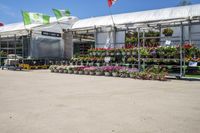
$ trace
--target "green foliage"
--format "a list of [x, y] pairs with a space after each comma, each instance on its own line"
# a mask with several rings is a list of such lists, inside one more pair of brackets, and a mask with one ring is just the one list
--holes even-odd
[[172, 35], [174, 31], [170, 28], [167, 28], [163, 30], [163, 34], [166, 36], [172, 36]]

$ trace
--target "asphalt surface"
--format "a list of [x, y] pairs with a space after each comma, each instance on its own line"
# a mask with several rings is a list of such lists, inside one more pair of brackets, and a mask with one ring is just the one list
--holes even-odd
[[200, 81], [183, 81], [173, 80], [164, 82], [127, 79], [78, 75], [59, 74], [51, 73], [47, 70], [43, 71], [15, 72], [14, 71], [0, 70], [0, 133], [200, 133]]

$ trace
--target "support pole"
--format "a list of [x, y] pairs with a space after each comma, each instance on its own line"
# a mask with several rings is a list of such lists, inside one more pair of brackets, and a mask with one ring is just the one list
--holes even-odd
[[[144, 29], [142, 34], [143, 34], [142, 46], [144, 49], [145, 45], [145, 40], [146, 42], [145, 35], [145, 30]], [[142, 70], [146, 69], [145, 68], [145, 63], [146, 59], [143, 59]]]
[[6, 49], [8, 50], [6, 50], [7, 52], [6, 56], [7, 55], [9, 54], [9, 40], [8, 42], [9, 38], [7, 35], [7, 41], [6, 39], [7, 47]]
[[16, 38], [16, 33], [14, 36], [14, 48], [15, 60], [16, 58], [17, 50], [16, 43], [17, 39]]
[[117, 27], [113, 26], [113, 48], [116, 48], [116, 28]]
[[94, 34], [95, 40], [95, 44], [94, 48], [96, 48], [97, 44], [97, 31], [98, 33], [96, 26], [94, 27], [95, 33]]
[[181, 22], [180, 29], [180, 77], [184, 76], [183, 75], [183, 46], [182, 48], [183, 44], [183, 26]]
[[24, 36], [22, 34], [21, 46], [22, 44], [22, 56], [24, 59]]
[[145, 41], [146, 43], [145, 34], [145, 30], [143, 30], [143, 47], [145, 47]]
[[[2, 57], [1, 59], [2, 55], [0, 55], [0, 68], [2, 65]], [[1, 51], [1, 35], [0, 37], [0, 53]]]
[[32, 35], [32, 30], [30, 30], [29, 35], [29, 55], [32, 59], [32, 37], [33, 33]]
[[137, 28], [138, 36], [138, 42], [137, 46], [138, 50], [138, 70], [141, 71], [141, 65], [140, 58], [141, 60], [140, 49], [140, 28]]
[[191, 20], [189, 20], [188, 25], [188, 33], [189, 39], [189, 43], [192, 44], [192, 40], [191, 31]]

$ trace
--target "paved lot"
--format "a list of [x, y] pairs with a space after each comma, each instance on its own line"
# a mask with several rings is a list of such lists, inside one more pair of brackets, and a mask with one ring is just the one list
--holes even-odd
[[45, 71], [17, 72], [0, 70], [0, 133], [114, 133], [196, 133], [200, 133], [200, 82], [180, 81], [169, 81], [165, 82], [153, 81], [146, 81], [127, 79], [99, 77], [58, 74], [50, 73]]

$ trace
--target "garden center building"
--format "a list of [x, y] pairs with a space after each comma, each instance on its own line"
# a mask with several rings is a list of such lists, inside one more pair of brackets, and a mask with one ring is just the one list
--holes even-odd
[[55, 17], [51, 17], [50, 20], [50, 24], [46, 25], [33, 24], [26, 26], [24, 26], [23, 22], [19, 23], [9, 24], [1, 27], [0, 30], [0, 50], [2, 54], [0, 56], [1, 64], [6, 57], [7, 59], [6, 55], [11, 54], [16, 54], [24, 58], [36, 58], [34, 59], [41, 58], [63, 58], [68, 55], [67, 54], [67, 45], [66, 40], [70, 40], [73, 38], [68, 39], [64, 38], [63, 39], [64, 35], [62, 35], [63, 31], [63, 29], [68, 29], [79, 19], [75, 17], [70, 16], [72, 17], [66, 17], [62, 19], [58, 22]]
[[[71, 58], [75, 54], [83, 54], [87, 53], [87, 50], [91, 48], [116, 48], [129, 47], [130, 44], [137, 48], [146, 47], [151, 47], [167, 45], [168, 46], [180, 46], [180, 73], [183, 73], [182, 65], [184, 65], [184, 60], [185, 56], [181, 46], [186, 43], [193, 44], [197, 47], [200, 47], [200, 4], [196, 4], [194, 5], [184, 6], [160, 9], [129, 13], [120, 14], [88, 18], [79, 20], [75, 17], [69, 17], [60, 22], [56, 22], [55, 18], [52, 18], [50, 25], [39, 25], [28, 27], [24, 27], [23, 23], [21, 23], [6, 25], [0, 28], [0, 51], [6, 52], [8, 54], [13, 53], [21, 55], [25, 58], [29, 57], [34, 58]], [[140, 55], [138, 55], [139, 60], [140, 62]], [[142, 64], [139, 62], [138, 67]], [[166, 33], [162, 32], [166, 30]]]

